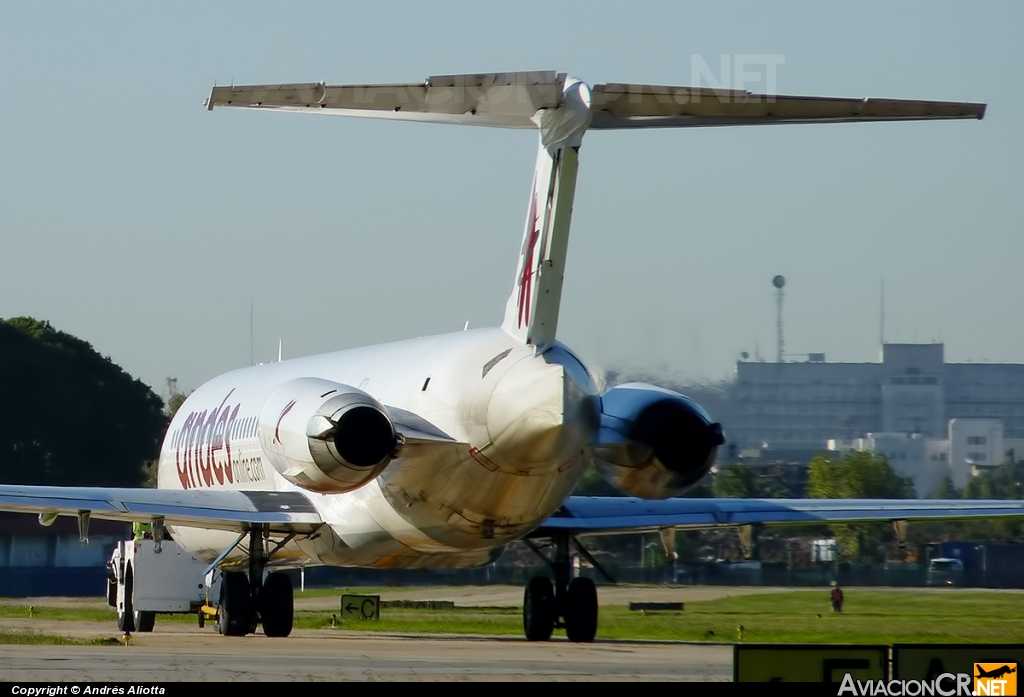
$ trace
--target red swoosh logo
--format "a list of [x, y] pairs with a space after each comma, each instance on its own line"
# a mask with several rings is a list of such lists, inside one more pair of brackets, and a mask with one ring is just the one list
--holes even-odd
[[530, 304], [532, 293], [532, 278], [534, 250], [539, 235], [537, 205], [536, 183], [535, 181], [533, 198], [531, 202], [530, 215], [532, 222], [532, 230], [524, 247], [522, 271], [519, 283], [520, 289], [518, 303], [519, 309], [518, 326], [522, 328], [524, 321], [528, 326], [530, 319]]
[[283, 419], [292, 409], [296, 404], [296, 400], [291, 400], [284, 408], [278, 418], [275, 430], [274, 443], [281, 443], [280, 434], [280, 429]]

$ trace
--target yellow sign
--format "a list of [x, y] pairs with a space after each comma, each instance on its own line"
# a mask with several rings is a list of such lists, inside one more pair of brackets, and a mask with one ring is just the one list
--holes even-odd
[[341, 613], [342, 619], [375, 620], [379, 620], [380, 600], [380, 595], [343, 595], [341, 599]]
[[735, 644], [734, 649], [734, 682], [822, 682], [841, 683], [847, 673], [856, 681], [888, 680], [888, 647], [871, 645], [797, 645], [775, 644]]
[[974, 663], [974, 695], [981, 696], [997, 695], [1007, 697], [1015, 697], [1017, 693], [1017, 663]]
[[[994, 664], [993, 671], [1005, 665], [1015, 669], [1017, 664], [1024, 663], [1024, 644], [895, 644], [893, 648], [893, 677], [902, 680], [934, 680], [944, 673], [970, 675], [973, 685], [979, 674], [975, 668], [976, 664], [985, 665]], [[1016, 670], [1008, 675], [1014, 676], [1014, 690], [1016, 690]], [[974, 690], [980, 695], [990, 693], [981, 693], [975, 685]], [[1007, 674], [997, 679], [1007, 679]]]

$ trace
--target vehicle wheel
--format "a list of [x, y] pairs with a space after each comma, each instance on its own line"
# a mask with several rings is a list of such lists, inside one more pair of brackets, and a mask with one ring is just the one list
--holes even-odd
[[221, 583], [220, 601], [218, 606], [219, 628], [222, 635], [227, 636], [243, 636], [251, 631], [251, 626], [254, 616], [248, 579], [245, 573], [235, 572], [224, 572]]
[[565, 614], [566, 631], [569, 641], [585, 643], [592, 642], [596, 635], [598, 620], [598, 603], [596, 587], [593, 581], [587, 578], [576, 578], [571, 581], [567, 590]]
[[117, 625], [120, 630], [124, 632], [130, 632], [135, 631], [133, 603], [133, 571], [130, 565], [125, 571], [124, 598], [123, 606], [117, 610]]
[[140, 632], [152, 632], [155, 625], [155, 619], [156, 613], [152, 611], [135, 611], [133, 614], [133, 622], [135, 627], [135, 631]]
[[537, 576], [530, 579], [524, 593], [523, 616], [524, 634], [529, 641], [546, 641], [550, 639], [554, 627], [555, 615], [553, 586], [550, 580], [546, 577]]
[[284, 573], [278, 572], [269, 574], [264, 582], [263, 588], [260, 595], [260, 612], [264, 634], [269, 637], [286, 637], [291, 633], [293, 626], [294, 607], [293, 600], [293, 588], [291, 578]]
[[112, 575], [108, 576], [107, 593], [107, 600], [109, 607], [117, 607], [117, 579]]

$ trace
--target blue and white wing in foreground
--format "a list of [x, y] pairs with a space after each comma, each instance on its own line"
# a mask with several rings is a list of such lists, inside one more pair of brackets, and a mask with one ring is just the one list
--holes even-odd
[[292, 533], [312, 532], [323, 523], [310, 500], [300, 492], [171, 490], [126, 488], [30, 486], [1, 485], [0, 490], [0, 510], [39, 514], [41, 519], [58, 515], [74, 516], [88, 511], [92, 518], [133, 522], [163, 518], [166, 524], [242, 532], [263, 524], [269, 532]]
[[701, 529], [760, 524], [814, 524], [912, 520], [953, 520], [1016, 517], [1024, 516], [1024, 500], [828, 499], [765, 499], [679, 498], [664, 500], [646, 500], [637, 498], [573, 497], [569, 498], [558, 511], [532, 534], [539, 537], [564, 532], [574, 535], [624, 533], [654, 531], [666, 528]]

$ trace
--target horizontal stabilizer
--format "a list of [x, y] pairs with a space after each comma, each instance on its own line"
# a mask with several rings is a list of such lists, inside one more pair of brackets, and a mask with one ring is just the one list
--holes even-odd
[[[538, 112], [561, 106], [567, 75], [551, 71], [434, 76], [419, 84], [333, 85], [314, 83], [215, 87], [205, 106], [287, 110], [385, 119], [516, 128], [539, 128]], [[982, 119], [986, 104], [895, 99], [814, 97], [754, 94], [746, 91], [714, 88], [610, 83], [597, 85], [589, 90], [590, 129], [621, 129], [663, 127], [699, 127], [768, 124], [951, 119]]]
[[612, 83], [597, 85], [591, 89], [592, 129], [618, 129], [664, 127], [693, 127], [821, 122], [826, 123], [944, 119], [982, 119], [985, 111], [985, 104], [892, 99], [809, 97], [753, 94], [745, 91], [709, 88], [662, 86]]
[[517, 128], [538, 128], [532, 120], [538, 110], [557, 107], [561, 101], [565, 76], [551, 71], [435, 76], [416, 84], [354, 85], [328, 85], [320, 83], [215, 87], [205, 106], [211, 110], [215, 107], [234, 107], [296, 111], [397, 120]]

